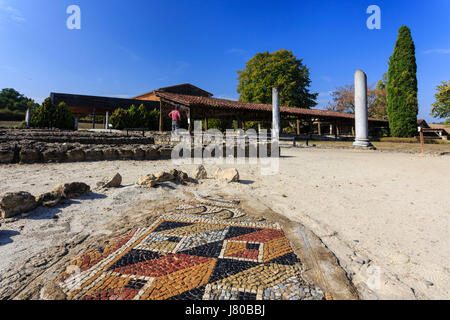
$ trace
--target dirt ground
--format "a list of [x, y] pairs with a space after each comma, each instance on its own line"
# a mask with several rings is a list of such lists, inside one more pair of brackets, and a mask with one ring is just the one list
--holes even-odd
[[[0, 165], [0, 194], [15, 191], [26, 191], [37, 194], [49, 191], [58, 183], [79, 181], [94, 185], [105, 176], [118, 172], [123, 176], [123, 188], [110, 190], [103, 194], [95, 194], [72, 201], [52, 209], [38, 208], [32, 215], [2, 225], [0, 236], [0, 271], [7, 270], [18, 261], [25, 261], [53, 243], [85, 234], [102, 234], [102, 224], [112, 219], [116, 219], [134, 203], [161, 198], [171, 193], [180, 195], [184, 192], [219, 193], [249, 197], [278, 213], [311, 229], [336, 256], [358, 290], [361, 297], [367, 299], [449, 299], [450, 267], [450, 208], [450, 174], [449, 169], [450, 157], [391, 152], [324, 149], [283, 148], [278, 175], [262, 176], [260, 166], [252, 164], [224, 164], [219, 167], [234, 166], [240, 170], [241, 183], [224, 184], [210, 178], [196, 185], [172, 189], [168, 188], [144, 189], [133, 185], [140, 176], [168, 169], [177, 168], [189, 173], [195, 168], [195, 164], [177, 166], [170, 161], [128, 161], [19, 165]], [[205, 164], [207, 171], [212, 177], [219, 164]], [[58, 214], [58, 220], [51, 218]]]

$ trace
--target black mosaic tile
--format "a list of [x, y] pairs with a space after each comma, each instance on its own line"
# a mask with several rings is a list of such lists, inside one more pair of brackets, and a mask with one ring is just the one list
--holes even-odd
[[256, 294], [250, 293], [239, 292], [237, 300], [256, 300]]
[[253, 244], [255, 243], [247, 243], [246, 245], [246, 249], [251, 250], [259, 250], [260, 246], [260, 244], [259, 243]]
[[205, 290], [205, 285], [200, 287], [199, 287], [185, 292], [179, 295], [172, 297], [166, 300], [202, 300]]
[[233, 227], [230, 227], [225, 239], [229, 239], [235, 237], [251, 233], [262, 230], [262, 229], [253, 228], [241, 227], [237, 227], [231, 226]]
[[214, 282], [228, 277], [253, 267], [259, 263], [254, 262], [244, 261], [225, 259], [218, 259], [215, 266], [208, 283], [212, 283]]
[[167, 241], [171, 242], [175, 242], [177, 243], [181, 241], [183, 239], [180, 237], [172, 236], [168, 238]]
[[128, 289], [139, 290], [147, 283], [147, 281], [138, 279], [139, 280], [133, 280], [135, 279], [131, 280], [128, 283], [128, 284], [124, 287]]
[[300, 261], [297, 257], [293, 252], [292, 252], [285, 255], [278, 257], [267, 262], [268, 263], [272, 263], [286, 265], [294, 265], [295, 263], [299, 263]]
[[223, 241], [216, 241], [218, 242], [214, 242], [197, 247], [193, 248], [183, 251], [179, 252], [182, 254], [192, 255], [206, 257], [214, 258], [215, 257], [219, 257], [222, 247]]
[[153, 232], [159, 232], [172, 229], [178, 228], [191, 225], [194, 223], [177, 222], [173, 221], [165, 221], [161, 223]]
[[131, 250], [115, 263], [107, 270], [111, 270], [129, 265], [134, 264], [145, 261], [157, 259], [161, 257], [161, 254], [155, 252], [144, 250], [138, 250], [135, 249]]

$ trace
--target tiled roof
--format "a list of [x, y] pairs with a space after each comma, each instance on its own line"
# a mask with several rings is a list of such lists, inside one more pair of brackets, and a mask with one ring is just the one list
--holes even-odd
[[[159, 97], [165, 99], [187, 106], [198, 106], [210, 108], [256, 111], [261, 111], [272, 112], [272, 105], [268, 104], [249, 103], [229, 100], [196, 96], [192, 96], [156, 91], [155, 94]], [[282, 113], [292, 115], [306, 115], [322, 117], [355, 119], [354, 114], [340, 112], [321, 110], [287, 107], [280, 106], [280, 112]], [[387, 122], [387, 120], [382, 120], [373, 118], [369, 118], [370, 121], [376, 121]]]

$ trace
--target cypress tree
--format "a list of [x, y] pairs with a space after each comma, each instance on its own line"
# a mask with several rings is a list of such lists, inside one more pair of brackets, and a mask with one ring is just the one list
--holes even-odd
[[401, 26], [393, 54], [390, 58], [389, 64], [387, 94], [387, 109], [391, 134], [394, 137], [414, 137], [417, 133], [417, 116], [418, 112], [417, 85], [417, 76], [416, 78], [417, 66], [415, 56], [415, 46], [411, 36], [410, 29], [405, 26]]

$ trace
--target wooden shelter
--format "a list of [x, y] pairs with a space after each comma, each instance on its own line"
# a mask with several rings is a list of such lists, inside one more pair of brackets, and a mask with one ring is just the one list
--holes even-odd
[[[160, 112], [159, 130], [163, 131], [163, 117], [176, 107], [187, 117], [190, 130], [194, 120], [204, 120], [207, 125], [207, 119], [213, 118], [238, 120], [242, 127], [245, 121], [272, 121], [272, 105], [267, 104], [247, 103], [223, 99], [213, 98], [213, 94], [187, 83], [178, 85], [157, 89], [130, 99], [124, 99], [74, 95], [51, 93], [52, 100], [57, 103], [64, 101], [74, 114], [92, 114], [91, 111], [103, 114], [107, 111], [111, 112], [116, 108], [142, 104], [152, 109], [159, 108]], [[353, 114], [332, 111], [285, 107], [281, 106], [280, 111], [282, 120], [289, 120], [296, 121], [297, 127], [297, 135], [300, 135], [300, 122], [307, 122], [311, 126], [316, 125], [318, 135], [325, 133], [324, 125], [330, 128], [330, 134], [338, 135], [345, 131], [344, 127], [350, 132], [354, 125], [355, 118]], [[373, 128], [388, 128], [388, 120], [369, 118], [369, 126]]]

